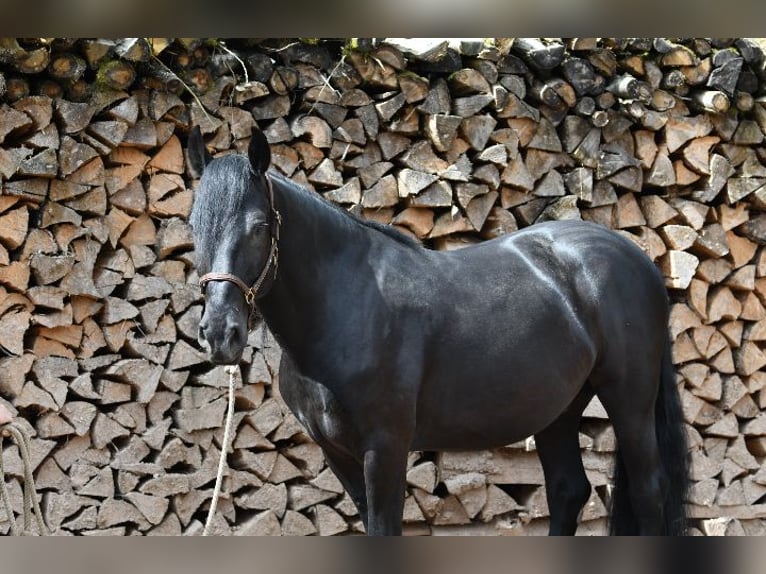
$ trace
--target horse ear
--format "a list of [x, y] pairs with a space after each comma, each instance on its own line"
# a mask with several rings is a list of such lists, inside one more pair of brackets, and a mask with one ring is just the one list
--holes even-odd
[[206, 148], [199, 126], [194, 126], [189, 136], [187, 145], [189, 162], [192, 168], [198, 176], [201, 176], [205, 167], [213, 158]]
[[251, 138], [248, 149], [248, 156], [253, 172], [257, 174], [261, 174], [266, 172], [271, 162], [271, 151], [267, 140], [265, 136], [260, 130], [254, 129]]

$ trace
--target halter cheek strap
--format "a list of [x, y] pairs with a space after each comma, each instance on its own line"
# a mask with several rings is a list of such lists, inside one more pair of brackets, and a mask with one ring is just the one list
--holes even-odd
[[273, 187], [270, 177], [265, 176], [269, 193], [269, 198], [271, 217], [270, 227], [271, 237], [271, 244], [269, 254], [263, 269], [254, 283], [250, 287], [237, 276], [229, 273], [208, 273], [199, 278], [199, 285], [204, 297], [205, 286], [210, 282], [217, 281], [224, 281], [232, 283], [237, 286], [242, 293], [249, 309], [248, 320], [248, 328], [253, 329], [256, 315], [255, 302], [265, 281], [272, 269], [276, 278], [278, 267], [278, 248], [279, 232], [281, 224], [281, 216], [275, 205]]

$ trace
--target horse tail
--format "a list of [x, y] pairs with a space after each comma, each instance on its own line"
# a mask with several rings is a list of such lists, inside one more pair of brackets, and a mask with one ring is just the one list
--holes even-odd
[[686, 501], [690, 485], [689, 468], [688, 442], [680, 396], [676, 382], [676, 374], [672, 361], [670, 337], [668, 333], [666, 336], [659, 393], [655, 408], [655, 420], [660, 456], [668, 481], [668, 485], [664, 508], [665, 524], [665, 534], [675, 536], [685, 535], [688, 524]]
[[[690, 484], [689, 477], [689, 466], [687, 438], [680, 398], [677, 388], [675, 371], [672, 361], [670, 339], [666, 334], [659, 388], [655, 406], [655, 424], [660, 458], [666, 477], [666, 495], [664, 503], [665, 535], [680, 536], [686, 534], [688, 519], [685, 502]], [[639, 525], [629, 498], [627, 473], [618, 448], [615, 467], [614, 488], [610, 516], [610, 535], [635, 535], [639, 533]]]

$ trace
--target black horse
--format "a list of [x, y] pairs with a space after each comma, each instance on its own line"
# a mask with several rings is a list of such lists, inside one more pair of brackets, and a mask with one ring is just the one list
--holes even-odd
[[215, 364], [237, 364], [246, 344], [249, 315], [256, 305], [283, 350], [278, 386], [285, 401], [324, 452], [328, 463], [353, 498], [369, 535], [400, 534], [408, 450], [477, 449], [497, 447], [534, 435], [545, 475], [551, 534], [575, 534], [579, 514], [591, 491], [581, 459], [577, 434], [582, 412], [595, 393], [600, 398], [614, 426], [619, 446], [611, 529], [616, 534], [682, 534], [685, 529], [684, 494], [688, 484], [686, 439], [667, 333], [668, 301], [662, 276], [642, 251], [629, 240], [597, 225], [576, 221], [544, 223], [471, 247], [449, 252], [430, 251], [390, 227], [359, 219], [269, 169], [270, 146], [261, 132], [254, 131], [246, 157], [234, 154], [212, 159], [196, 127], [188, 140], [189, 161], [201, 178], [190, 217], [206, 306], [199, 327], [199, 341]]

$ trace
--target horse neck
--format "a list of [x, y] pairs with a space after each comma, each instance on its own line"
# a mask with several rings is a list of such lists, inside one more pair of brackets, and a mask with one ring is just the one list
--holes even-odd
[[[267, 324], [282, 346], [289, 349], [301, 346], [311, 329], [313, 320], [322, 314], [322, 309], [331, 304], [331, 297], [345, 297], [344, 291], [333, 288], [340, 283], [340, 273], [348, 274], [351, 262], [361, 260], [372, 244], [373, 231], [307, 191], [275, 178], [273, 182], [275, 203], [282, 220], [280, 232], [277, 276], [268, 292], [259, 300], [258, 307]], [[365, 279], [354, 270], [356, 281]]]

